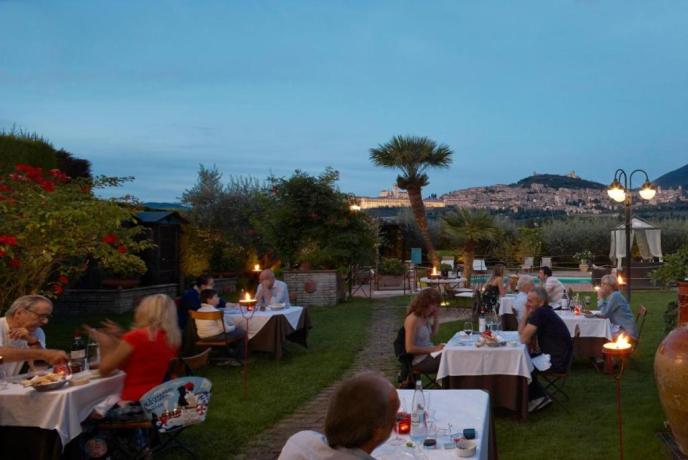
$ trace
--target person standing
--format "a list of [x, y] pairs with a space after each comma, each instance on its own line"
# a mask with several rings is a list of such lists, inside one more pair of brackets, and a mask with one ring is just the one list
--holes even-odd
[[549, 305], [555, 308], [559, 308], [561, 305], [561, 300], [564, 298], [566, 291], [565, 287], [559, 279], [553, 276], [552, 271], [550, 267], [545, 266], [540, 269], [538, 275], [541, 285], [546, 290], [549, 300]]

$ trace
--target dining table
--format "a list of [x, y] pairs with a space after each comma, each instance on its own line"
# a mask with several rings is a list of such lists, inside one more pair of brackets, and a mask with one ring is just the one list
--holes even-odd
[[123, 386], [125, 374], [120, 371], [114, 375], [103, 378], [95, 378], [82, 385], [66, 385], [60, 388], [43, 392], [20, 384], [21, 380], [30, 376], [24, 375], [10, 377], [0, 389], [0, 441], [4, 458], [56, 459], [61, 457], [63, 448], [83, 431], [81, 424], [91, 413], [96, 406], [110, 396], [119, 394]]
[[602, 352], [603, 345], [612, 339], [612, 331], [610, 319], [596, 316], [599, 311], [593, 311], [588, 314], [577, 313], [573, 310], [557, 310], [556, 312], [566, 325], [571, 337], [575, 337], [578, 330], [578, 337], [574, 342], [574, 356], [577, 358], [603, 358]]
[[263, 311], [256, 306], [251, 312], [244, 307], [227, 307], [224, 311], [225, 319], [230, 321], [237, 326], [247, 331], [249, 348], [256, 351], [263, 351], [272, 353], [277, 360], [282, 359], [284, 343], [288, 340], [306, 347], [309, 331], [312, 327], [308, 308], [299, 306], [289, 306], [272, 308], [267, 306]]
[[437, 376], [438, 381], [444, 389], [480, 389], [488, 391], [491, 396], [492, 407], [503, 408], [513, 411], [522, 419], [526, 419], [528, 414], [528, 386], [531, 381], [531, 374], [534, 368], [526, 345], [522, 344], [516, 331], [501, 331], [497, 333], [505, 345], [492, 347], [486, 345], [478, 346], [479, 333], [467, 335], [461, 330], [449, 340], [442, 351]]
[[[493, 417], [491, 413], [490, 396], [483, 390], [423, 390], [430, 424], [432, 432], [436, 430], [437, 444], [435, 448], [428, 448], [413, 444], [408, 434], [397, 435], [394, 431], [388, 440], [372, 452], [372, 456], [379, 460], [396, 460], [424, 458], [431, 460], [458, 459], [457, 449], [452, 447], [451, 438], [461, 437], [464, 429], [472, 429], [476, 432], [473, 440], [477, 445], [476, 453], [470, 458], [482, 460], [493, 460], [498, 458]], [[409, 412], [414, 390], [397, 390], [400, 401], [400, 411]], [[439, 438], [440, 433], [444, 439]]]

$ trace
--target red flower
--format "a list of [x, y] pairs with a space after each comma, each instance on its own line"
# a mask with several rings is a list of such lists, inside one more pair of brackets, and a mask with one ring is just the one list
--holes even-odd
[[0, 184], [0, 192], [12, 193], [12, 188], [5, 184]]
[[17, 240], [15, 236], [9, 235], [0, 235], [0, 244], [4, 244], [8, 246], [16, 246], [17, 244]]
[[122, 254], [128, 253], [126, 252], [128, 251], [125, 245], [120, 245], [117, 247], [117, 251]]
[[35, 182], [40, 182], [43, 177], [43, 172], [42, 168], [29, 165], [25, 164], [17, 164], [15, 167], [16, 170], [24, 174], [28, 177]]
[[23, 182], [27, 181], [27, 177], [22, 174], [12, 173], [11, 174], [10, 172], [9, 177], [12, 181]]
[[119, 241], [117, 236], [113, 234], [108, 234], [102, 238], [102, 241], [107, 244], [114, 245], [118, 243], [118, 241]]
[[66, 182], [71, 178], [66, 174], [58, 169], [50, 169], [49, 172], [50, 174], [61, 182]]
[[38, 183], [40, 187], [47, 192], [53, 192], [55, 187], [55, 184], [49, 181], [46, 180], [42, 180]]
[[57, 280], [59, 281], [57, 282], [63, 285], [64, 285], [68, 284], [69, 280], [67, 276], [63, 275], [59, 275]]
[[54, 284], [52, 287], [54, 294], [59, 295], [64, 291], [64, 289], [62, 285], [58, 284]]
[[17, 268], [21, 267], [21, 261], [19, 258], [15, 257], [11, 259], [10, 258], [9, 265], [12, 268], [18, 269]]

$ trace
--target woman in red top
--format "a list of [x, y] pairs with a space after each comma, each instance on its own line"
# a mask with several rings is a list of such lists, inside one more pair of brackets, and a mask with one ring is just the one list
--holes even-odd
[[139, 400], [142, 395], [162, 382], [167, 371], [170, 359], [176, 355], [181, 343], [181, 333], [177, 324], [177, 313], [175, 303], [168, 295], [156, 294], [144, 298], [136, 309], [134, 317], [134, 329], [124, 334], [113, 322], [107, 322], [103, 330], [88, 329], [92, 337], [99, 343], [101, 350], [100, 374], [106, 376], [118, 369], [124, 370], [126, 375], [119, 405], [122, 406]]

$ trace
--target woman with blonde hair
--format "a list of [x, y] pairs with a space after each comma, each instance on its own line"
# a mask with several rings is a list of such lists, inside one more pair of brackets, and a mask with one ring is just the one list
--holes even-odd
[[181, 344], [181, 332], [177, 323], [177, 313], [175, 303], [168, 295], [156, 294], [144, 298], [137, 307], [134, 316], [134, 328], [125, 334], [114, 322], [106, 321], [102, 330], [86, 327], [93, 339], [99, 343], [101, 351], [100, 374], [106, 376], [118, 369], [125, 371], [126, 375], [119, 405], [126, 405], [139, 400], [141, 396], [154, 387], [162, 383], [171, 358], [175, 357]]
[[443, 349], [445, 344], [434, 345], [431, 339], [437, 332], [439, 327], [439, 306], [441, 302], [441, 295], [435, 288], [425, 288], [412, 300], [407, 310], [407, 314], [404, 323], [404, 335], [406, 352], [414, 355], [412, 365], [422, 373], [436, 373], [439, 366], [440, 356], [434, 358], [429, 354]]
[[483, 291], [483, 303], [492, 310], [495, 310], [500, 298], [506, 294], [507, 289], [504, 283], [504, 279], [505, 267], [502, 263], [495, 265], [491, 278], [485, 283]]

